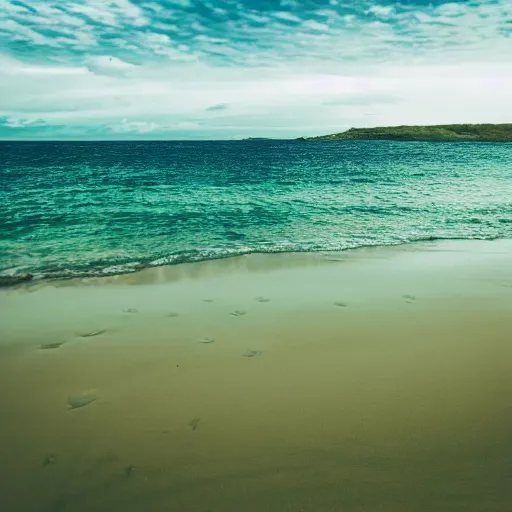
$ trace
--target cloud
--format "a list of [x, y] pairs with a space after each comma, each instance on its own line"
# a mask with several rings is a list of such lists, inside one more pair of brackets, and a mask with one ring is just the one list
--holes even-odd
[[76, 3], [72, 3], [68, 9], [68, 13], [83, 15], [84, 22], [94, 22], [115, 27], [119, 26], [117, 16], [112, 11], [91, 5]]
[[0, 124], [6, 127], [11, 128], [24, 128], [30, 126], [44, 126], [44, 121], [37, 119], [27, 119], [20, 116], [12, 115], [14, 116], [6, 116], [0, 117]]
[[329, 26], [324, 23], [320, 23], [314, 20], [307, 20], [305, 21], [304, 21], [302, 26], [307, 29], [309, 29], [313, 31], [320, 31], [320, 32], [329, 30]]
[[108, 127], [114, 133], [131, 133], [144, 134], [153, 132], [157, 131], [160, 127], [156, 122], [152, 121], [129, 121], [124, 118], [120, 124], [114, 124]]
[[0, 14], [0, 137], [72, 136], [77, 137], [186, 137], [209, 138], [270, 135], [291, 136], [313, 134], [367, 124], [369, 112], [376, 124], [467, 122], [507, 122], [512, 118], [512, 64], [510, 60], [512, 6], [509, 0], [454, 2], [412, 0], [394, 4], [366, 0], [350, 3], [322, 0], [259, 2], [247, 0], [223, 0], [199, 2], [191, 0], [114, 0], [100, 4], [97, 0], [26, 2], [4, 0]]
[[366, 13], [370, 13], [380, 18], [388, 18], [393, 11], [393, 7], [391, 6], [386, 6], [380, 5], [376, 4], [378, 5], [372, 5], [366, 12]]
[[220, 111], [228, 110], [229, 106], [228, 104], [216, 104], [218, 105], [213, 105], [209, 107], [208, 106], [205, 110], [209, 112]]
[[108, 56], [94, 56], [87, 59], [87, 66], [90, 71], [97, 74], [120, 76], [125, 74], [136, 67], [136, 66], [120, 59], [116, 57]]
[[400, 102], [400, 98], [396, 95], [388, 93], [388, 94], [380, 92], [358, 92], [354, 93], [350, 93], [321, 102], [324, 105], [336, 106], [341, 105], [356, 106], [354, 105], [371, 106], [378, 104], [396, 104]]
[[303, 20], [297, 16], [289, 12], [285, 11], [274, 12], [273, 16], [279, 20], [281, 20], [289, 22], [299, 23]]

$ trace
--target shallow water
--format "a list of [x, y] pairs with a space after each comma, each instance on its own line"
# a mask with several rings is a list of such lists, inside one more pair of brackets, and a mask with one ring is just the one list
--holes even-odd
[[252, 252], [272, 252], [338, 250], [365, 245], [384, 245], [431, 238], [491, 238], [512, 236], [511, 200], [512, 194], [512, 144], [361, 141], [336, 142], [257, 141], [225, 142], [23, 142], [0, 142], [0, 275], [29, 272], [40, 278], [126, 272], [144, 266], [207, 259]]

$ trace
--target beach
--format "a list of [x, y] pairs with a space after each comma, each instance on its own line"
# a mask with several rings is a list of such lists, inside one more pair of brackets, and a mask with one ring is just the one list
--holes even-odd
[[252, 254], [218, 260], [150, 268], [126, 275], [27, 283], [0, 291], [0, 409], [3, 415], [0, 424], [0, 509], [7, 511], [303, 511], [507, 511], [512, 503], [512, 430], [512, 342], [512, 240], [427, 242], [336, 252], [281, 254]]

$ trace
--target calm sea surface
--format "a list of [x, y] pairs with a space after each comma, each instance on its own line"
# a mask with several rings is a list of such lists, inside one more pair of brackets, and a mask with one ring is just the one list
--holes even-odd
[[8, 276], [27, 271], [40, 278], [109, 274], [132, 271], [140, 267], [224, 257], [253, 252], [332, 251], [362, 246], [395, 244], [431, 238], [491, 238], [512, 236], [512, 144], [363, 141], [329, 142], [265, 141], [233, 141], [223, 142], [0, 142], [0, 275]]

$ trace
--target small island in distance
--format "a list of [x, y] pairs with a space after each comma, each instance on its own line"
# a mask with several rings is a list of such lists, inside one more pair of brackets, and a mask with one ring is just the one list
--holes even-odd
[[314, 137], [301, 137], [296, 140], [304, 141], [329, 140], [384, 140], [407, 141], [435, 141], [450, 142], [463, 141], [486, 142], [512, 142], [512, 124], [454, 124], [452, 125], [412, 126], [380, 127], [370, 128], [352, 128], [344, 132]]

